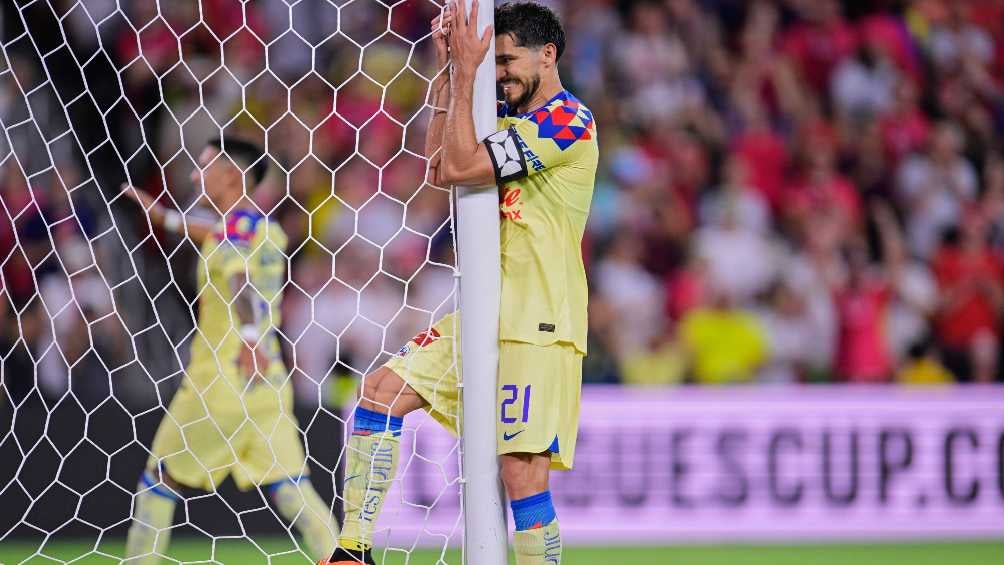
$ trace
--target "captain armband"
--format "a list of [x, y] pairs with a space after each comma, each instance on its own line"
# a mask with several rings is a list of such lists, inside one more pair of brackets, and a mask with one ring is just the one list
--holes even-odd
[[519, 136], [515, 128], [511, 127], [491, 135], [484, 141], [491, 159], [496, 180], [499, 185], [526, 177], [528, 173], [527, 162], [520, 144]]

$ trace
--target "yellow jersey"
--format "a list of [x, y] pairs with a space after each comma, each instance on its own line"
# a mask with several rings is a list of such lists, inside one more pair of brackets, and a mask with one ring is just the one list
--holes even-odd
[[503, 104], [498, 113], [498, 132], [486, 139], [500, 193], [501, 237], [501, 268], [500, 339], [546, 346], [559, 342], [572, 344], [581, 354], [586, 352], [588, 290], [581, 250], [581, 242], [591, 203], [598, 160], [597, 132], [591, 111], [567, 91], [562, 91], [540, 108], [519, 115]]
[[192, 386], [202, 395], [230, 396], [243, 390], [247, 384], [247, 375], [242, 374], [237, 364], [242, 341], [240, 334], [241, 323], [235, 310], [235, 290], [238, 294], [244, 286], [232, 289], [232, 280], [242, 274], [252, 290], [256, 320], [261, 338], [259, 345], [272, 360], [263, 375], [275, 387], [281, 386], [287, 376], [276, 332], [281, 323], [280, 305], [286, 270], [285, 248], [288, 240], [280, 227], [257, 212], [235, 211], [217, 226], [214, 234], [203, 243], [198, 264], [199, 311], [197, 328], [192, 341], [190, 362], [187, 368], [186, 385]]
[[679, 338], [691, 357], [694, 377], [700, 384], [727, 384], [751, 381], [762, 364], [767, 360], [769, 349], [766, 332], [755, 316], [741, 310], [721, 310], [709, 308], [697, 308], [686, 314], [679, 324]]

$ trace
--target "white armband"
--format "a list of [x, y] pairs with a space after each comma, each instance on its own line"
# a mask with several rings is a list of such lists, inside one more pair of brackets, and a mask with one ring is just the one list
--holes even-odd
[[514, 126], [493, 134], [485, 139], [484, 143], [487, 148], [492, 164], [497, 185], [501, 185], [507, 182], [517, 180], [528, 176], [529, 172], [527, 161], [521, 146], [519, 135]]
[[181, 213], [175, 210], [167, 210], [164, 215], [163, 226], [165, 230], [174, 233], [179, 233], [182, 231], [183, 217]]
[[243, 324], [240, 329], [240, 336], [246, 343], [255, 344], [259, 341], [261, 334], [257, 326], [253, 324]]

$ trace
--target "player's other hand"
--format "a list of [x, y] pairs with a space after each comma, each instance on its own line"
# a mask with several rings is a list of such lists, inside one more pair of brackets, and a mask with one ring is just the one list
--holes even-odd
[[267, 369], [269, 362], [268, 358], [262, 350], [261, 346], [255, 348], [255, 345], [242, 340], [238, 358], [238, 365], [241, 373], [252, 386], [265, 382], [264, 371]]
[[450, 5], [447, 5], [440, 16], [432, 19], [430, 23], [431, 28], [430, 31], [436, 55], [436, 67], [437, 71], [442, 70], [447, 65], [449, 58], [449, 51], [448, 38], [453, 19], [453, 13]]
[[479, 2], [473, 2], [469, 22], [463, 0], [454, 0], [451, 4], [454, 15], [448, 37], [449, 53], [453, 62], [454, 76], [458, 78], [472, 80], [479, 65], [484, 59], [494, 35], [493, 26], [487, 26], [480, 38], [477, 33], [477, 22], [479, 7]]

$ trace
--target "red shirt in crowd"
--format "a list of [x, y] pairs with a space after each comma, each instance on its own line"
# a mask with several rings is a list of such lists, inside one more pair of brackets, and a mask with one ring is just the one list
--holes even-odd
[[933, 268], [944, 302], [936, 321], [939, 337], [948, 346], [965, 349], [978, 332], [987, 330], [997, 334], [998, 315], [987, 285], [991, 285], [1000, 291], [1002, 271], [1001, 264], [995, 256], [987, 250], [975, 253], [947, 246], [938, 251], [933, 263]]
[[887, 284], [879, 282], [867, 282], [856, 288], [849, 287], [835, 292], [834, 300], [839, 318], [839, 328], [836, 367], [839, 376], [850, 382], [881, 382], [889, 379], [893, 369], [893, 358], [889, 351], [885, 334], [885, 314], [893, 293]]
[[815, 182], [805, 179], [788, 187], [785, 192], [784, 207], [785, 215], [798, 221], [808, 218], [815, 209], [839, 210], [849, 224], [856, 224], [862, 216], [862, 207], [860, 197], [852, 182], [846, 178], [837, 174], [831, 174], [828, 179]]
[[784, 139], [769, 129], [743, 131], [733, 142], [733, 152], [744, 161], [748, 171], [749, 184], [758, 190], [774, 210], [780, 209], [785, 173], [789, 163], [788, 153]]
[[921, 63], [917, 55], [917, 48], [903, 19], [890, 13], [880, 12], [867, 16], [861, 20], [858, 30], [861, 39], [872, 45], [877, 45], [893, 62], [900, 71], [906, 74], [915, 81], [922, 79]]
[[931, 128], [928, 120], [917, 107], [903, 112], [897, 112], [886, 116], [882, 118], [879, 125], [886, 154], [893, 162], [897, 162], [910, 153], [920, 151], [925, 147]]
[[826, 92], [829, 86], [830, 76], [835, 67], [845, 58], [853, 54], [857, 43], [854, 28], [840, 18], [826, 24], [798, 23], [791, 27], [782, 37], [782, 51], [792, 59], [803, 77], [818, 93]]

